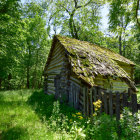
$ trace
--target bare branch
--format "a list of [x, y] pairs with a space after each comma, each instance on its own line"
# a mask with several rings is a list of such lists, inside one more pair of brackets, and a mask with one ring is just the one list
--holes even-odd
[[77, 9], [77, 6], [78, 0], [74, 0], [75, 4], [75, 8]]
[[83, 7], [85, 7], [91, 3], [92, 1], [93, 0], [88, 0], [90, 1], [85, 4], [86, 5], [81, 6], [77, 6], [76, 9]]

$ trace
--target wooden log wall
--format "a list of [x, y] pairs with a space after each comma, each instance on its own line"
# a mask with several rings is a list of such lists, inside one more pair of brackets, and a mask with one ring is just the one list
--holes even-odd
[[82, 104], [83, 104], [82, 100], [81, 87], [81, 81], [76, 78], [74, 78], [76, 77], [71, 75], [69, 79], [69, 88], [68, 86], [69, 92], [69, 105], [75, 108], [76, 109], [80, 110], [81, 108], [82, 110]]
[[[99, 98], [102, 102], [101, 107], [99, 111], [99, 113], [105, 112], [105, 113], [110, 115], [112, 117], [114, 115], [116, 116], [116, 120], [119, 120], [120, 118], [120, 114], [121, 114], [124, 107], [129, 107], [133, 114], [137, 112], [140, 108], [140, 104], [137, 104], [137, 95], [133, 93], [132, 93], [131, 89], [129, 89], [129, 93], [118, 93], [120, 92], [113, 93], [110, 91], [109, 93], [108, 91], [103, 89], [99, 87], [94, 87], [90, 89], [86, 88], [88, 87], [83, 87], [82, 90], [82, 95], [83, 95], [79, 102], [82, 104], [82, 110], [80, 107], [80, 109], [86, 117], [87, 116], [92, 116], [95, 111], [95, 106], [94, 108], [93, 102], [96, 102]], [[129, 101], [128, 99], [129, 97]]]
[[121, 65], [121, 68], [123, 68], [131, 78], [131, 80], [134, 80], [134, 66], [132, 65], [121, 62], [117, 62], [120, 67]]
[[118, 91], [119, 93], [128, 92], [128, 89], [129, 87], [126, 82], [122, 81], [120, 78], [116, 77], [116, 79], [114, 76], [114, 78], [110, 76], [107, 78], [100, 75], [98, 75], [95, 79], [94, 81], [96, 85], [100, 86], [100, 87], [105, 89], [109, 91], [110, 91], [110, 90], [114, 93]]
[[[58, 43], [56, 43], [56, 45], [54, 49], [53, 50], [52, 54], [51, 59], [48, 66], [47, 65], [46, 74], [46, 80], [44, 85], [45, 87], [45, 93], [50, 94], [55, 94], [56, 90], [55, 87], [54, 80], [57, 74], [58, 75], [64, 76], [64, 74], [62, 74], [62, 72], [65, 66], [65, 55], [64, 51], [65, 51], [63, 47]], [[64, 83], [60, 83], [62, 84], [58, 86], [60, 86]]]

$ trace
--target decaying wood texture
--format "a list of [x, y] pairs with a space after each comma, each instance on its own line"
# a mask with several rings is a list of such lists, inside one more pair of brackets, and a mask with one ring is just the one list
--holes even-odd
[[116, 120], [120, 120], [120, 93], [117, 92], [116, 95]]
[[93, 91], [92, 93], [93, 89], [91, 87], [90, 90], [90, 105], [91, 109], [90, 107], [91, 112], [90, 114], [92, 118], [93, 115]]
[[107, 93], [104, 92], [103, 96], [104, 108], [105, 113], [108, 114], [107, 99]]
[[135, 94], [131, 94], [131, 98], [132, 106], [132, 112], [133, 114], [137, 112], [138, 111], [137, 106], [137, 95]]
[[[93, 103], [100, 99], [102, 102], [101, 107], [99, 113], [105, 112], [111, 116], [115, 113], [117, 120], [121, 119], [120, 118], [120, 114], [124, 106], [131, 107], [133, 113], [137, 112], [138, 106], [136, 101], [137, 99], [136, 94], [131, 94], [136, 92], [136, 88], [133, 82], [132, 83], [133, 77], [133, 70], [135, 64], [129, 60], [105, 48], [86, 42], [84, 42], [74, 39], [66, 38], [68, 37], [55, 36], [53, 40], [52, 46], [49, 55], [44, 71], [44, 87], [45, 93], [50, 94], [55, 94], [55, 98], [60, 100], [60, 102], [64, 102], [77, 109], [83, 112], [84, 116], [92, 116], [95, 111], [95, 106], [94, 108]], [[131, 102], [128, 101], [128, 96], [131, 97]]]
[[109, 113], [112, 118], [113, 112], [113, 104], [112, 100], [113, 102], [112, 93], [111, 91], [109, 94]]

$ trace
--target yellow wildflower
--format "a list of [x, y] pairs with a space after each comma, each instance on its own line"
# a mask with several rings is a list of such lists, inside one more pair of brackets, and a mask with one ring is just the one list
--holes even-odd
[[95, 111], [99, 110], [97, 109], [99, 108], [95, 108]]
[[81, 121], [83, 118], [82, 116], [78, 116], [78, 117]]
[[75, 114], [80, 115], [81, 115], [81, 112], [79, 112]]
[[98, 114], [94, 113], [93, 116], [94, 117]]

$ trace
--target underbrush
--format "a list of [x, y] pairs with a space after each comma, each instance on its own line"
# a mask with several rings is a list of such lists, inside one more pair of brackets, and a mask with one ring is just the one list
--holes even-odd
[[111, 118], [105, 114], [99, 115], [100, 101], [95, 102], [94, 105], [96, 107], [96, 111], [91, 118], [82, 116], [81, 112], [78, 112], [72, 108], [64, 104], [60, 104], [59, 101], [55, 100], [53, 95], [44, 95], [43, 91], [37, 90], [19, 90], [17, 91], [10, 91], [0, 92], [0, 139], [5, 140], [37, 140], [35, 139], [42, 140], [66, 140], [64, 139], [73, 140], [91, 140], [89, 139], [98, 140], [139, 140], [140, 138], [140, 132], [139, 120], [136, 113], [134, 116], [130, 112], [127, 108], [123, 111], [123, 113], [119, 122], [115, 121], [115, 117]]

